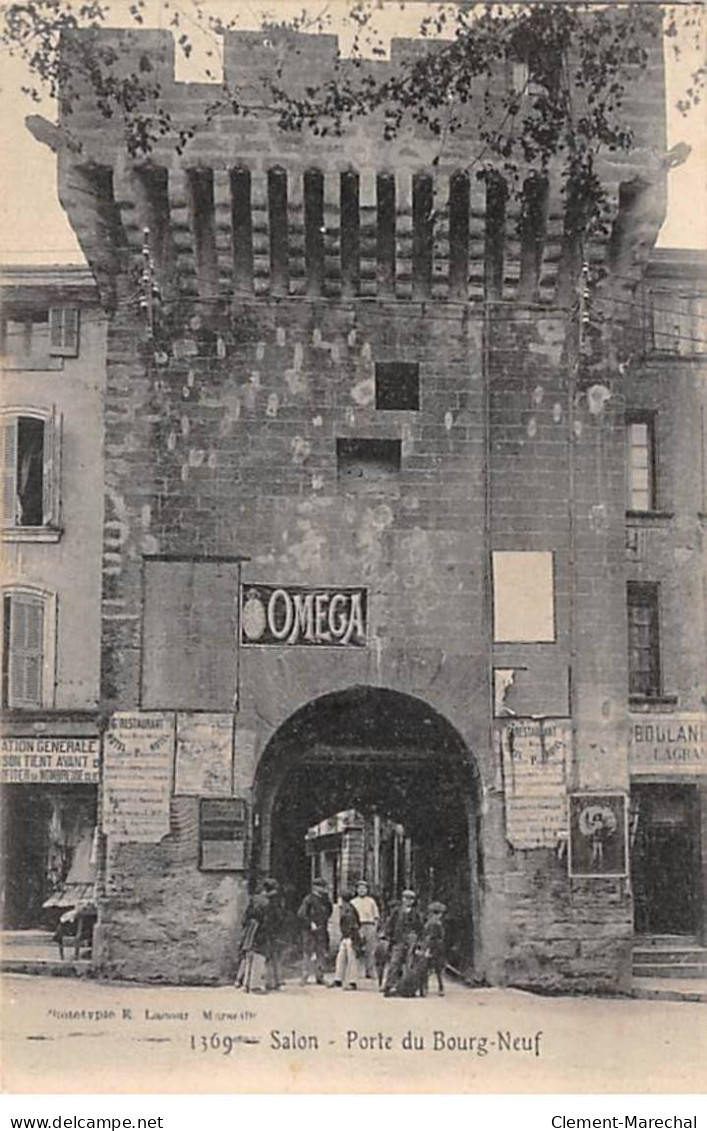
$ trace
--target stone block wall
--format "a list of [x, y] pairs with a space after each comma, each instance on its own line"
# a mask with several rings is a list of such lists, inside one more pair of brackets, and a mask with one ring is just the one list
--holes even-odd
[[[434, 138], [409, 125], [394, 142], [382, 144], [375, 123], [356, 123], [344, 138], [283, 134], [268, 114], [216, 120], [196, 134], [183, 156], [159, 142], [146, 162], [126, 155], [116, 128], [80, 104], [68, 124], [84, 143], [81, 156], [67, 148], [59, 154], [60, 194], [112, 312], [107, 358], [102, 697], [107, 710], [143, 707], [144, 560], [161, 554], [213, 559], [245, 555], [243, 581], [297, 585], [367, 585], [369, 592], [369, 647], [350, 651], [242, 649], [236, 734], [236, 793], [250, 801], [259, 760], [281, 723], [321, 694], [369, 684], [419, 697], [455, 728], [475, 764], [473, 842], [477, 843], [478, 977], [546, 988], [623, 986], [630, 933], [630, 898], [623, 880], [570, 880], [554, 849], [512, 850], [506, 837], [503, 776], [492, 728], [493, 666], [519, 670], [517, 716], [569, 717], [573, 727], [567, 788], [626, 789], [623, 401], [618, 386], [581, 382], [577, 363], [574, 258], [557, 184], [551, 180], [545, 241], [530, 257], [517, 238], [512, 207], [500, 237], [490, 241], [489, 201], [481, 183], [465, 177], [469, 138], [461, 130], [438, 165]], [[233, 926], [245, 900], [245, 874], [222, 880], [197, 870], [194, 798], [173, 801], [170, 834], [161, 844], [110, 846], [97, 949], [99, 967], [114, 976], [209, 981], [224, 977]], [[638, 146], [630, 155], [608, 156], [601, 168], [616, 211], [620, 266], [629, 274], [658, 230], [663, 204], [662, 68], [657, 66], [634, 94]], [[493, 549], [551, 550], [554, 556], [555, 642], [493, 646], [490, 565]], [[121, 46], [119, 67], [148, 52], [166, 105], [189, 127], [212, 97], [213, 88], [173, 82], [172, 42], [164, 33], [138, 33]], [[375, 364], [393, 361], [419, 365], [419, 408], [376, 408]], [[352, 479], [336, 459], [342, 441], [398, 443], [400, 465]], [[153, 341], [140, 327], [135, 281], [146, 226], [162, 298]], [[258, 38], [242, 34], [226, 41], [225, 75], [240, 77], [255, 98], [258, 68], [272, 66], [272, 55]], [[302, 37], [300, 46], [313, 74], [325, 75], [336, 44], [326, 37]], [[620, 185], [645, 181], [641, 208], [627, 205]], [[223, 617], [232, 617], [233, 591], [223, 587]], [[209, 709], [231, 711], [234, 699], [225, 695]]]

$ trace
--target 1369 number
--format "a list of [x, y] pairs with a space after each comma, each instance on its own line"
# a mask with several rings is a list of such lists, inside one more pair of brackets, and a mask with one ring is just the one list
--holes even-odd
[[193, 1033], [190, 1037], [190, 1047], [192, 1051], [204, 1052], [214, 1052], [223, 1055], [229, 1055], [235, 1048], [237, 1044], [243, 1041], [242, 1036], [233, 1036], [226, 1034], [213, 1033], [209, 1035], [195, 1035]]

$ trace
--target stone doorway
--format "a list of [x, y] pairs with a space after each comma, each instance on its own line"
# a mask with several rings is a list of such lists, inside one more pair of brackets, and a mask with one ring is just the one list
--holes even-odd
[[422, 700], [394, 691], [363, 686], [328, 695], [309, 703], [281, 726], [262, 755], [256, 782], [255, 831], [255, 865], [260, 874], [270, 873], [279, 879], [289, 911], [294, 912], [311, 881], [312, 861], [306, 850], [307, 831], [335, 814], [354, 810], [368, 830], [399, 828], [405, 831], [397, 847], [404, 854], [393, 870], [386, 856], [395, 846], [390, 837], [376, 849], [365, 836], [360, 839], [360, 871], [369, 881], [384, 905], [389, 906], [406, 884], [415, 886], [423, 910], [431, 899], [441, 899], [448, 907], [449, 956], [453, 964], [467, 973], [473, 969], [479, 934], [479, 880], [482, 867], [478, 825], [478, 782], [473, 758], [452, 725]]

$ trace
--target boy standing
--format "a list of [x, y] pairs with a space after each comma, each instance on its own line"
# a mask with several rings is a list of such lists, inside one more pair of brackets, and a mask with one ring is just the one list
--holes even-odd
[[445, 932], [443, 918], [447, 907], [439, 901], [433, 901], [428, 908], [428, 916], [423, 930], [422, 941], [422, 947], [426, 960], [426, 967], [423, 986], [423, 994], [426, 995], [429, 975], [432, 970], [436, 973], [438, 985], [438, 996], [445, 996], [443, 974], [446, 963]]

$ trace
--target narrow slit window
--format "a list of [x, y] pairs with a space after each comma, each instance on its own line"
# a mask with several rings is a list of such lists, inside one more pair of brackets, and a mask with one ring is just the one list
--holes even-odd
[[629, 582], [627, 587], [629, 696], [648, 697], [658, 697], [661, 692], [659, 621], [659, 596], [657, 583]]
[[395, 361], [377, 362], [375, 366], [375, 404], [377, 410], [402, 410], [415, 411], [419, 410], [419, 364]]
[[139, 215], [142, 223], [149, 231], [149, 244], [160, 282], [168, 285], [168, 276], [173, 272], [173, 259], [169, 218], [168, 169], [160, 167], [146, 168], [135, 171], [135, 186]]
[[469, 178], [465, 173], [457, 172], [450, 178], [449, 207], [449, 289], [451, 297], [465, 299], [467, 295], [468, 276], [470, 191]]
[[307, 294], [318, 295], [322, 294], [324, 275], [324, 178], [319, 170], [308, 170], [304, 177], [305, 262], [307, 283]]
[[350, 295], [358, 294], [360, 282], [360, 184], [358, 174], [349, 171], [341, 174], [340, 183], [341, 227], [341, 260], [342, 282], [344, 293]]
[[214, 295], [218, 290], [218, 265], [216, 247], [215, 211], [213, 169], [192, 169], [189, 173], [191, 197], [192, 222], [194, 231], [197, 277], [199, 293], [202, 298]]
[[377, 254], [379, 287], [382, 293], [393, 294], [395, 287], [395, 277], [396, 211], [395, 176], [388, 174], [382, 174], [377, 177]]
[[237, 168], [231, 171], [231, 200], [233, 243], [234, 280], [236, 288], [242, 292], [251, 291], [253, 286], [253, 237], [251, 203], [251, 175], [249, 169]]
[[548, 214], [549, 189], [547, 178], [536, 175], [526, 179], [523, 189], [521, 224], [521, 256], [519, 290], [519, 296], [528, 301], [535, 301], [537, 297], [541, 273], [543, 253], [546, 237]]
[[270, 264], [272, 289], [277, 292], [287, 291], [289, 274], [288, 263], [288, 227], [287, 204], [287, 173], [280, 169], [271, 169], [268, 174], [268, 198], [270, 233]]
[[430, 296], [432, 283], [434, 226], [434, 190], [432, 177], [427, 174], [417, 174], [413, 179], [413, 292], [416, 297], [424, 298]]
[[490, 176], [486, 182], [486, 227], [484, 277], [484, 290], [486, 299], [501, 299], [503, 292], [507, 187], [501, 176]]
[[646, 415], [627, 421], [627, 453], [628, 465], [627, 469], [628, 489], [627, 510], [646, 513], [656, 508], [655, 474], [655, 422], [652, 416]]

